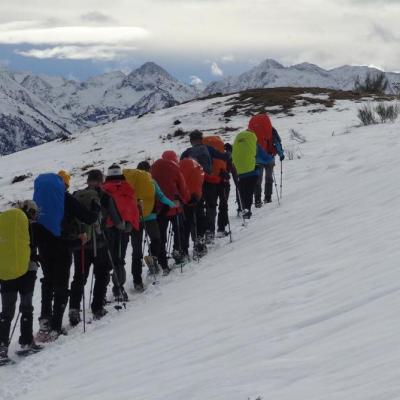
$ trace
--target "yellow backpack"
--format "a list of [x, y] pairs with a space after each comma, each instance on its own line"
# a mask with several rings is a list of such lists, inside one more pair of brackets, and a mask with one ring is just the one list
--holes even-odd
[[145, 171], [136, 169], [124, 169], [123, 174], [126, 180], [134, 190], [138, 201], [141, 200], [143, 201], [143, 217], [146, 217], [151, 214], [154, 208], [155, 204], [155, 188], [151, 174]]
[[30, 246], [29, 223], [28, 218], [22, 210], [18, 209], [11, 209], [4, 212], [0, 213], [0, 280], [4, 280], [4, 281], [16, 279], [24, 275], [29, 270], [30, 254]]

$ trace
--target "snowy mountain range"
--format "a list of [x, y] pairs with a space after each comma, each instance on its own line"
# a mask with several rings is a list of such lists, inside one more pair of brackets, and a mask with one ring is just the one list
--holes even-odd
[[[232, 76], [216, 82], [209, 84], [205, 90], [206, 94], [224, 93], [223, 94], [239, 92], [248, 89], [263, 88], [284, 87], [310, 87], [327, 88], [339, 90], [353, 90], [357, 79], [363, 81], [368, 73], [373, 74], [381, 73], [379, 69], [363, 66], [344, 66], [328, 70], [323, 69], [316, 65], [308, 63], [303, 63], [286, 67], [276, 61], [271, 59], [267, 59], [257, 66], [246, 72], [238, 76]], [[395, 84], [400, 82], [400, 73], [385, 73], [389, 82], [388, 92], [393, 93]]]
[[[10, 71], [0, 66], [0, 156], [37, 145], [93, 126], [128, 117], [141, 115], [156, 110], [172, 106], [202, 96], [219, 93], [227, 94], [255, 88], [288, 87], [314, 87], [352, 90], [357, 77], [362, 80], [368, 72], [376, 74], [379, 70], [367, 67], [345, 66], [330, 70], [325, 70], [315, 65], [307, 63], [286, 67], [269, 58], [256, 67], [236, 77], [229, 77], [218, 82], [212, 82], [202, 93], [198, 88], [180, 82], [159, 66], [150, 61], [128, 74], [116, 71], [93, 77], [83, 82], [57, 77]], [[400, 82], [400, 73], [387, 73], [390, 93], [394, 91], [395, 83]]]
[[62, 135], [67, 135], [78, 130], [114, 120], [142, 114], [159, 109], [172, 106], [193, 98], [198, 95], [197, 89], [180, 82], [156, 64], [149, 62], [127, 75], [119, 71], [93, 77], [83, 82], [70, 80], [60, 77], [38, 76], [27, 73], [12, 72], [2, 68], [0, 74], [0, 154], [6, 154], [46, 142]]
[[[400, 214], [397, 200], [400, 196], [399, 132], [400, 122], [358, 127], [357, 111], [361, 104], [350, 99], [337, 100], [333, 106], [324, 106], [323, 90], [311, 96], [311, 90], [296, 102], [289, 117], [284, 111], [272, 116], [273, 123], [280, 134], [287, 157], [283, 165], [283, 197], [279, 207], [274, 193], [273, 202], [256, 210], [246, 228], [236, 216], [235, 187], [232, 180], [229, 209], [233, 243], [229, 243], [229, 237], [218, 239], [203, 259], [193, 261], [160, 278], [155, 286], [147, 268], [142, 269], [146, 292], [139, 294], [134, 291], [130, 269], [131, 253], [126, 256], [128, 302], [125, 309], [118, 311], [106, 304], [108, 314], [101, 320], [90, 320], [85, 334], [82, 327], [69, 328], [67, 316], [63, 319], [69, 332], [37, 354], [24, 358], [13, 354], [18, 347], [19, 324], [12, 340], [9, 353], [16, 363], [0, 370], [0, 400], [134, 400], [398, 400], [400, 391], [399, 368], [400, 362], [399, 327], [400, 280], [398, 235]], [[72, 173], [71, 191], [84, 188], [88, 169], [99, 168], [105, 171], [114, 162], [132, 168], [146, 158], [157, 159], [166, 150], [175, 150], [179, 155], [189, 144], [187, 136], [173, 136], [176, 120], [185, 133], [198, 127], [209, 134], [220, 133], [231, 144], [237, 132], [247, 126], [249, 119], [245, 110], [225, 120], [225, 114], [239, 94], [190, 102], [136, 118], [130, 117], [73, 134], [67, 142], [58, 140], [0, 158], [0, 211], [10, 207], [10, 202], [32, 197], [33, 180], [41, 173], [66, 169]], [[39, 269], [34, 295], [34, 325], [37, 332], [41, 298]], [[90, 282], [86, 286], [86, 316], [90, 318]], [[321, 102], [304, 105], [304, 98]], [[298, 142], [293, 132], [300, 134], [305, 140]], [[276, 179], [280, 182], [278, 161], [275, 171]], [[108, 298], [113, 296], [109, 287]]]

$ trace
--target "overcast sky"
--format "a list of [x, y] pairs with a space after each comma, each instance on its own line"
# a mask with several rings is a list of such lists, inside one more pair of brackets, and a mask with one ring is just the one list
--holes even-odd
[[388, 70], [400, 70], [399, 30], [400, 0], [62, 0], [11, 0], [0, 2], [0, 62], [14, 69], [30, 70], [36, 73], [60, 74], [81, 79], [91, 75], [117, 69], [128, 71], [148, 60], [154, 61], [165, 67], [175, 76], [185, 81], [200, 79], [207, 81], [242, 72], [266, 58], [273, 58], [286, 65], [307, 61], [329, 68], [345, 64], [373, 65]]

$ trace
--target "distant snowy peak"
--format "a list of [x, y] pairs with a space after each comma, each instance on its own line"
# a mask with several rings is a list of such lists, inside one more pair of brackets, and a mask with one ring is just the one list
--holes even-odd
[[[237, 77], [229, 77], [219, 81], [210, 83], [205, 90], [205, 94], [225, 93], [231, 93], [249, 89], [277, 87], [317, 87], [341, 90], [353, 90], [357, 79], [363, 80], [368, 73], [376, 74], [382, 72], [374, 68], [363, 66], [344, 66], [330, 70], [326, 70], [314, 64], [308, 63], [302, 63], [287, 67], [284, 66], [272, 59], [267, 59], [247, 72], [243, 73]], [[388, 92], [391, 92], [393, 84], [400, 81], [400, 74], [396, 73], [386, 73], [389, 83]]]
[[62, 133], [74, 132], [78, 130], [114, 120], [142, 114], [163, 108], [172, 106], [197, 97], [200, 91], [194, 87], [180, 82], [165, 70], [153, 62], [148, 62], [127, 75], [120, 71], [110, 72], [90, 78], [83, 82], [57, 77], [42, 75], [38, 76], [30, 73], [9, 71], [4, 67], [0, 67], [0, 155], [23, 149], [57, 137]]

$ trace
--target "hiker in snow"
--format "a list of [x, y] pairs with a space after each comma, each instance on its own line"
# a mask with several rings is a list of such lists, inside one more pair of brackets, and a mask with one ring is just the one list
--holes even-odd
[[[113, 294], [116, 301], [127, 301], [128, 297], [124, 287], [126, 281], [125, 260], [125, 255], [129, 241], [130, 235], [137, 235], [139, 231], [139, 212], [135, 192], [126, 180], [119, 165], [113, 164], [108, 168], [106, 180], [102, 187], [113, 199], [119, 214], [123, 222], [117, 226], [110, 218], [106, 221], [107, 227], [107, 235], [114, 265], [115, 270], [112, 278], [113, 282]], [[137, 287], [138, 291], [141, 288]]]
[[[283, 161], [285, 157], [281, 142], [281, 138], [276, 130], [272, 125], [269, 116], [266, 114], [260, 114], [252, 117], [249, 122], [248, 129], [256, 134], [258, 143], [266, 153], [274, 157], [278, 154], [281, 162]], [[265, 174], [264, 203], [269, 203], [272, 201], [273, 185], [274, 182], [273, 173], [275, 161], [268, 164], [258, 164], [257, 167], [259, 170], [259, 176], [255, 190], [255, 207], [260, 208], [262, 205], [262, 190], [263, 176], [265, 171]]]
[[104, 307], [104, 300], [106, 297], [107, 288], [109, 281], [109, 276], [112, 266], [109, 256], [108, 242], [105, 234], [106, 222], [109, 218], [115, 226], [120, 226], [123, 222], [119, 215], [113, 200], [111, 196], [101, 189], [104, 180], [103, 173], [99, 170], [89, 170], [87, 177], [87, 187], [74, 193], [74, 197], [84, 205], [89, 205], [93, 202], [99, 205], [101, 210], [98, 221], [93, 225], [89, 225], [76, 223], [77, 234], [85, 232], [90, 240], [74, 251], [74, 274], [70, 290], [69, 313], [69, 319], [71, 326], [75, 326], [81, 321], [80, 314], [80, 306], [84, 290], [90, 271], [92, 263], [94, 280], [93, 295], [91, 306], [94, 319], [101, 319], [107, 312]]
[[[212, 193], [212, 202], [218, 205], [218, 218], [217, 215], [217, 211], [215, 208], [215, 214], [210, 216], [209, 226], [208, 229], [213, 237], [215, 233], [215, 225], [217, 221], [217, 237], [224, 237], [230, 234], [224, 229], [229, 225], [228, 206], [228, 200], [229, 192], [226, 191], [226, 181], [229, 185], [230, 176], [228, 172], [228, 162], [217, 158], [212, 158], [212, 170], [211, 174], [208, 174], [204, 177], [209, 187], [209, 193]], [[215, 135], [211, 136], [203, 137], [203, 144], [214, 149], [222, 154], [225, 153], [225, 146], [223, 141], [220, 136]]]
[[[142, 277], [142, 262], [143, 258], [148, 266], [152, 274], [159, 272], [158, 263], [159, 250], [161, 241], [159, 227], [157, 221], [157, 216], [153, 213], [156, 201], [156, 188], [151, 174], [147, 171], [150, 167], [147, 162], [141, 162], [138, 169], [124, 169], [123, 174], [126, 180], [135, 192], [137, 200], [140, 218], [139, 225], [139, 230], [134, 232], [130, 235], [132, 247], [132, 265], [131, 269], [133, 277], [134, 288], [139, 292], [144, 292], [144, 287]], [[143, 257], [143, 239], [143, 234], [146, 239], [149, 238], [149, 256]], [[174, 207], [173, 202], [167, 202], [170, 206]]]
[[[11, 324], [15, 314], [18, 293], [20, 298], [19, 312], [21, 316], [19, 344], [21, 348], [16, 352], [21, 355], [29, 354], [39, 351], [42, 347], [35, 344], [33, 336], [33, 309], [32, 301], [39, 259], [34, 231], [35, 222], [38, 215], [37, 205], [30, 199], [17, 204], [17, 208], [0, 214], [0, 234], [3, 239], [0, 245], [0, 255], [1, 261], [4, 265], [0, 277], [0, 286], [2, 310], [0, 317], [0, 365], [12, 362], [8, 357], [8, 349], [10, 337]], [[18, 231], [18, 236], [14, 235]], [[23, 269], [18, 272], [19, 268]]]
[[[203, 143], [203, 133], [198, 130], [190, 132], [190, 142], [192, 146], [184, 151], [181, 156], [181, 160], [187, 158], [191, 158], [197, 161], [202, 167], [205, 173], [203, 188], [203, 197], [201, 201], [205, 208], [206, 219], [204, 229], [206, 242], [211, 243], [214, 238], [217, 201], [217, 185], [214, 184], [212, 175], [213, 171], [213, 160], [216, 159], [224, 161], [230, 161], [230, 155], [219, 151], [214, 148]], [[200, 230], [201, 232], [203, 227], [202, 226]]]
[[203, 195], [204, 171], [200, 164], [193, 159], [185, 158], [179, 162], [180, 171], [184, 177], [189, 192], [190, 198], [188, 203], [184, 205], [184, 213], [185, 217], [184, 232], [182, 243], [184, 253], [188, 258], [189, 254], [190, 237], [192, 237], [193, 243], [193, 255], [197, 258], [201, 257], [207, 253], [207, 249], [205, 244], [201, 243], [201, 239], [204, 235], [204, 231], [199, 233], [199, 221], [205, 221], [204, 206], [200, 203]]
[[40, 328], [37, 337], [37, 341], [43, 342], [55, 340], [63, 332], [62, 325], [63, 316], [68, 302], [68, 290], [73, 249], [88, 241], [86, 234], [80, 234], [71, 238], [69, 231], [72, 221], [78, 220], [86, 224], [93, 224], [98, 218], [98, 206], [94, 203], [89, 210], [82, 205], [67, 191], [70, 181], [69, 175], [61, 176], [51, 173], [39, 175], [34, 181], [34, 199], [40, 211], [37, 224], [36, 235], [43, 274], [42, 282], [42, 293], [41, 314], [39, 318]]
[[158, 221], [161, 238], [159, 257], [160, 264], [164, 271], [169, 272], [166, 247], [168, 239], [168, 227], [170, 222], [172, 224], [174, 236], [173, 247], [173, 258], [177, 264], [184, 262], [184, 255], [182, 246], [183, 228], [183, 223], [182, 206], [189, 201], [189, 195], [184, 177], [180, 171], [176, 153], [172, 151], [163, 152], [162, 158], [158, 160], [152, 165], [151, 170], [152, 177], [157, 183], [162, 191], [168, 199], [172, 200], [176, 203], [174, 208], [169, 208], [166, 206], [158, 205]]
[[274, 158], [263, 150], [261, 146], [257, 142], [257, 137], [252, 131], [243, 131], [236, 136], [234, 141], [232, 154], [233, 164], [237, 172], [238, 179], [238, 188], [239, 207], [244, 218], [249, 219], [252, 214], [251, 210], [256, 183], [258, 181], [260, 172], [256, 165], [267, 165], [274, 162]]

